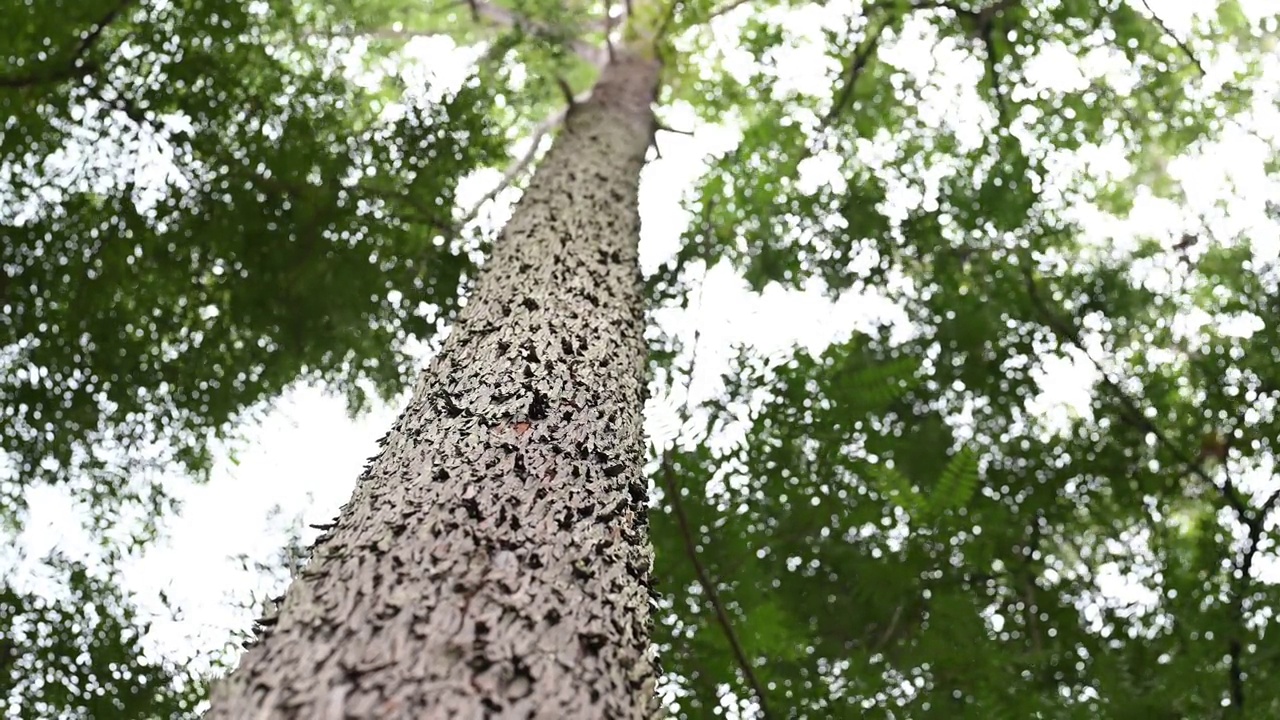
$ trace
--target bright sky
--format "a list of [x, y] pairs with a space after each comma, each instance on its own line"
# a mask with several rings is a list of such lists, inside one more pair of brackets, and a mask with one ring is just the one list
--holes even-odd
[[[182, 658], [219, 645], [231, 628], [248, 629], [254, 614], [232, 608], [230, 600], [248, 601], [250, 588], [265, 594], [264, 580], [229, 558], [241, 554], [268, 563], [284, 543], [289, 522], [327, 522], [348, 497], [363, 465], [399, 408], [380, 406], [359, 420], [348, 419], [343, 401], [308, 387], [290, 391], [266, 420], [247, 431], [248, 443], [235, 462], [221, 460], [209, 485], [193, 488], [179, 477], [172, 483], [186, 503], [181, 516], [168, 522], [169, 538], [126, 566], [122, 580], [144, 607], [159, 609], [156, 599], [162, 590], [183, 612], [179, 618], [158, 617], [148, 638], [157, 651]], [[1168, 171], [1187, 186], [1187, 202], [1176, 204], [1148, 197], [1140, 200], [1131, 217], [1119, 220], [1085, 209], [1077, 213], [1093, 238], [1123, 246], [1135, 236], [1177, 238], [1185, 228], [1209, 227], [1216, 238], [1248, 233], [1259, 244], [1280, 250], [1276, 226], [1262, 212], [1266, 199], [1280, 197], [1276, 179], [1266, 177], [1262, 162], [1278, 145], [1280, 65], [1274, 56], [1266, 67], [1268, 93], [1258, 101], [1252, 131], [1230, 130], [1218, 145], [1168, 163]], [[655, 321], [688, 342], [699, 329], [698, 372], [691, 389], [695, 400], [717, 394], [719, 377], [741, 344], [769, 354], [786, 354], [795, 344], [815, 351], [882, 317], [907, 328], [905, 317], [888, 303], [873, 296], [848, 295], [833, 305], [816, 282], [800, 292], [771, 287], [761, 295], [751, 294], [731, 268], [710, 268], [688, 311], [663, 310]], [[737, 140], [732, 128], [695, 126], [691, 113], [666, 109], [669, 126], [697, 129], [694, 137], [666, 133], [659, 136], [663, 155], [646, 168], [642, 190], [642, 264], [648, 273], [673, 254], [688, 217], [680, 207], [681, 198], [701, 171], [708, 154], [730, 149]], [[907, 72], [938, 72], [935, 107], [921, 108], [938, 119], [976, 117], [975, 68], [932, 53], [929, 33], [909, 33], [887, 56]], [[56, 547], [71, 556], [93, 555], [94, 545], [66, 521], [72, 511], [57, 491], [38, 491], [33, 498], [29, 524], [19, 543], [35, 559]], [[840, 21], [831, 4], [824, 10], [814, 7], [789, 18], [793, 31], [813, 41], [778, 60], [779, 72], [801, 89], [820, 95], [829, 89], [813, 82], [822, 26]], [[1093, 372], [1080, 358], [1059, 358], [1046, 360], [1045, 393], [1033, 402], [1034, 410], [1051, 415], [1067, 407], [1084, 413]], [[646, 427], [652, 443], [666, 444], [680, 433], [674, 411], [684, 399], [682, 390], [649, 402]], [[1103, 147], [1083, 154], [1068, 170], [1125, 175], [1129, 170]], [[1045, 48], [1044, 83], [1068, 85], [1081, 80], [1071, 57], [1054, 57], [1054, 48]], [[1150, 2], [1175, 32], [1186, 32], [1191, 9], [1211, 5], [1193, 0]], [[801, 186], [840, 181], [833, 173], [837, 159], [820, 157], [808, 165]], [[495, 170], [467, 182], [459, 204], [464, 207], [485, 194], [501, 173]], [[465, 68], [440, 62], [441, 44], [422, 44], [420, 54], [434, 54], [432, 66], [445, 83]], [[516, 192], [505, 192], [493, 212], [481, 213], [481, 221], [501, 223]], [[749, 9], [745, 7], [723, 19], [718, 30], [726, 44]], [[1246, 4], [1259, 12], [1275, 0], [1255, 0]], [[1109, 591], [1120, 592], [1126, 581], [1117, 574]], [[860, 161], [876, 164], [873, 151]], [[302, 534], [308, 543], [316, 532], [308, 530]], [[1096, 58], [1105, 72], [1108, 58]]]

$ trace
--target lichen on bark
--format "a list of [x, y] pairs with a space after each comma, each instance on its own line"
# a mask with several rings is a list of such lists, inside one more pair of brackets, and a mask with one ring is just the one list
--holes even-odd
[[589, 101], [576, 105], [496, 243], [468, 303], [441, 352], [421, 375], [408, 406], [383, 441], [333, 528], [317, 543], [312, 561], [288, 591], [277, 614], [233, 673], [215, 686], [209, 718], [648, 718], [658, 713], [650, 635], [651, 552], [647, 532], [647, 484], [642, 472], [642, 424], [645, 354], [642, 282], [637, 263], [639, 177], [654, 126], [652, 107], [659, 75], [655, 61], [620, 56], [604, 69]]

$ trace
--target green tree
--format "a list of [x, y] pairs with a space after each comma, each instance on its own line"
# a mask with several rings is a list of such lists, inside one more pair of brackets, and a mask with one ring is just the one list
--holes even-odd
[[[993, 103], [984, 137], [966, 143], [960, 123], [922, 118], [936, 84], [867, 51], [903, 25], [881, 6], [847, 45], [846, 83], [831, 111], [812, 101], [812, 115], [829, 118], [817, 134], [796, 126], [798, 97], [787, 113], [759, 114], [737, 147], [707, 174], [695, 202], [698, 216], [680, 251], [686, 261], [730, 259], [758, 286], [820, 280], [833, 296], [874, 289], [903, 309], [911, 321], [779, 363], [748, 356], [730, 373], [726, 396], [697, 410], [698, 425], [722, 429], [747, 416], [742, 442], [722, 450], [687, 441], [660, 465], [670, 513], [657, 513], [652, 524], [668, 622], [659, 627], [663, 664], [683, 717], [708, 717], [728, 703], [749, 716], [763, 699], [774, 717], [948, 717], [1268, 717], [1278, 710], [1266, 637], [1276, 580], [1262, 574], [1280, 492], [1271, 474], [1273, 318], [1275, 265], [1265, 244], [1204, 217], [1189, 222], [1186, 235], [1141, 229], [1130, 246], [1083, 234], [1075, 212], [1087, 206], [1121, 217], [1143, 192], [1192, 202], [1162, 171], [1169, 159], [1248, 119], [1247, 80], [1205, 80], [1190, 46], [1249, 57], [1276, 18], [1244, 18], [1231, 2], [1200, 22], [1192, 44], [1176, 41], [1138, 5], [997, 3], [971, 13], [958, 3], [918, 3], [911, 16], [987, 65], [980, 90]], [[1088, 77], [1070, 93], [1034, 87], [1025, 68], [1059, 42], [1074, 54], [1111, 46], [1140, 72], [1141, 83], [1120, 96], [1105, 77]], [[1029, 406], [1044, 389], [1043, 369], [1058, 356], [1074, 357], [1095, 376], [1081, 416], [1053, 420]], [[1088, 174], [1055, 176], [1054, 163], [1109, 142], [1124, 148], [1134, 172], [1118, 181]], [[807, 194], [792, 182], [802, 161], [823, 153], [841, 164], [841, 181]], [[879, 134], [889, 139], [888, 160], [872, 166], [857, 144]], [[742, 81], [741, 92], [768, 95], [768, 75]], [[1203, 440], [1207, 432], [1229, 439], [1225, 450]], [[1190, 331], [1182, 324], [1199, 313], [1208, 323]]]
[[336, 72], [329, 52], [310, 43], [309, 13], [288, 4], [223, 2], [6, 2], [0, 108], [11, 124], [0, 137], [1, 197], [0, 347], [6, 348], [0, 383], [0, 431], [5, 459], [0, 511], [12, 523], [22, 507], [23, 491], [36, 483], [75, 483], [101, 517], [126, 502], [159, 502], [164, 494], [135, 481], [138, 458], [203, 474], [209, 468], [208, 441], [300, 379], [324, 379], [361, 407], [363, 380], [388, 397], [401, 390], [411, 372], [410, 338], [427, 339], [456, 309], [456, 287], [472, 266], [463, 244], [451, 242], [453, 193], [462, 174], [499, 156], [503, 148], [486, 119], [490, 87], [475, 81], [438, 102], [419, 88], [405, 92], [396, 118], [382, 93], [360, 89]]
[[117, 587], [91, 574], [82, 563], [54, 556], [46, 564], [66, 588], [65, 592], [42, 592], [0, 583], [0, 705], [5, 717], [35, 720], [67, 716], [70, 710], [78, 717], [138, 717], [161, 718], [189, 717], [204, 697], [204, 679], [171, 660], [148, 657], [140, 640], [147, 628]]
[[[566, 128], [536, 174], [447, 343], [331, 533], [214, 710], [229, 715], [266, 704], [283, 714], [317, 706], [317, 683], [336, 676], [344, 712], [389, 715], [442, 706], [503, 713], [643, 715], [652, 701], [647, 661], [630, 678], [617, 675], [646, 643], [644, 514], [627, 488], [638, 478], [642, 296], [612, 292], [634, 268], [634, 193], [652, 115], [633, 106], [617, 134], [585, 129], [628, 93], [580, 95], [656, 34], [664, 63], [658, 100], [743, 129], [739, 145], [708, 168], [689, 204], [694, 220], [673, 263], [651, 280], [650, 306], [686, 302], [699, 268], [727, 260], [756, 288], [822, 283], [832, 297], [873, 290], [899, 307], [911, 323], [777, 363], [745, 355], [720, 398], [686, 412], [713, 432], [738, 422], [746, 438], [726, 449], [693, 435], [655, 459], [654, 543], [661, 695], [678, 714], [801, 717], [1188, 717], [1276, 713], [1264, 640], [1274, 588], [1257, 574], [1273, 553], [1271, 467], [1274, 263], [1255, 239], [1203, 220], [1186, 241], [1153, 233], [1126, 247], [1082, 231], [1081, 208], [1122, 217], [1145, 196], [1195, 200], [1170, 180], [1170, 160], [1228, 131], [1255, 102], [1254, 77], [1266, 78], [1275, 11], [1227, 1], [1176, 29], [1140, 1], [892, 1], [828, 6], [816, 41], [798, 28], [811, 4], [634, 3], [607, 9], [534, 2], [446, 7], [387, 0], [350, 7], [297, 5], [279, 22], [298, 38], [363, 38], [378, 55], [423, 32], [488, 42], [484, 81], [453, 98], [436, 127]], [[1053, 420], [1031, 407], [1056, 356], [1097, 367], [1089, 402], [1078, 417]], [[820, 92], [786, 86], [776, 69], [786, 50], [815, 44], [835, 71]], [[403, 192], [406, 207], [431, 195], [378, 165], [403, 156], [370, 159], [371, 198]], [[555, 626], [590, 660], [573, 669], [530, 663]], [[270, 346], [241, 358], [281, 364], [280, 381], [216, 417], [220, 424], [298, 376], [301, 366]], [[383, 336], [323, 370], [343, 381], [374, 371], [356, 361], [398, 346]], [[540, 498], [527, 484], [561, 461], [584, 477]], [[559, 577], [581, 602], [573, 615], [535, 615]], [[92, 193], [96, 217], [128, 217], [138, 204], [118, 190]], [[573, 299], [596, 262], [599, 316], [572, 318]], [[651, 355], [658, 379], [680, 376], [678, 343], [662, 338]], [[302, 43], [291, 59], [350, 93], [311, 53], [336, 45]], [[1062, 168], [1105, 151], [1126, 161], [1125, 173]], [[353, 101], [320, 106], [362, 129], [372, 105]], [[447, 194], [441, 217], [406, 229], [408, 239], [450, 232]], [[564, 545], [576, 528], [622, 528], [605, 543]], [[18, 77], [74, 88], [78, 79], [24, 64]], [[360, 324], [346, 314], [315, 345], [321, 355]], [[90, 31], [70, 46], [73, 69], [110, 33]], [[551, 341], [595, 321], [612, 324], [566, 349]], [[1045, 64], [1089, 58], [1069, 80], [1046, 78]], [[1105, 577], [1128, 577], [1142, 600], [1117, 600]], [[586, 171], [615, 140], [614, 161], [597, 179]], [[445, 184], [487, 155], [431, 172]], [[815, 188], [803, 178], [820, 163], [837, 169]], [[239, 143], [244, 121], [233, 115], [220, 142]], [[356, 248], [369, 241], [363, 214], [349, 228]], [[511, 163], [506, 179], [518, 182], [536, 151]], [[304, 256], [299, 269], [333, 268], [333, 257]], [[620, 604], [597, 591], [620, 578]], [[374, 151], [378, 135], [358, 135], [352, 146]], [[34, 31], [31, 57], [42, 57], [44, 30]], [[1182, 326], [1197, 315], [1212, 323], [1192, 333]], [[14, 223], [24, 232], [57, 212]], [[323, 282], [296, 297], [308, 308]], [[575, 392], [606, 401], [582, 407]], [[618, 256], [590, 252], [613, 242]], [[626, 186], [611, 203], [600, 192]]]

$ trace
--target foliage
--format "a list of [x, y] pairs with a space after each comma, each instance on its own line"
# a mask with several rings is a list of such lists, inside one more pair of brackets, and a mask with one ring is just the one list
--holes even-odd
[[325, 379], [360, 408], [366, 381], [388, 398], [401, 390], [413, 367], [408, 341], [427, 338], [455, 311], [457, 287], [472, 263], [451, 232], [454, 189], [461, 175], [496, 158], [503, 148], [485, 114], [493, 86], [472, 82], [441, 103], [411, 92], [397, 108], [344, 80], [287, 5], [233, 2], [140, 3], [112, 0], [54, 10], [46, 3], [11, 2], [5, 9], [4, 72], [0, 74], [0, 111], [12, 119], [0, 140], [3, 244], [0, 248], [0, 344], [5, 356], [0, 371], [0, 431], [7, 463], [0, 500], [10, 523], [22, 505], [23, 489], [36, 482], [67, 482], [87, 472], [99, 513], [141, 496], [114, 467], [152, 452], [156, 464], [178, 463], [192, 472], [209, 468], [208, 439], [298, 379]]
[[[930, 85], [882, 58], [868, 59], [840, 117], [803, 127], [796, 117], [821, 117], [822, 99], [789, 98], [788, 112], [757, 112], [737, 148], [712, 166], [693, 197], [695, 216], [676, 263], [730, 259], [756, 288], [820, 279], [832, 295], [874, 288], [896, 300], [912, 320], [908, 334], [855, 335], [817, 356], [801, 354], [779, 368], [748, 360], [733, 369], [725, 398], [701, 409], [711, 427], [748, 417], [744, 441], [720, 452], [697, 446], [669, 451], [700, 557], [733, 619], [751, 671], [744, 671], [685, 556], [677, 513], [659, 513], [653, 524], [666, 595], [663, 650], [671, 692], [685, 717], [708, 717], [732, 706], [749, 716], [761, 691], [773, 717], [863, 717], [871, 707], [893, 717], [1212, 717], [1228, 706], [1256, 718], [1280, 713], [1265, 637], [1277, 584], [1258, 574], [1275, 553], [1266, 536], [1279, 493], [1270, 474], [1276, 380], [1273, 318], [1277, 264], [1249, 237], [1202, 235], [1193, 254], [1155, 236], [1128, 250], [1083, 234], [1069, 212], [1086, 203], [1125, 214], [1146, 172], [1213, 134], [1248, 103], [1239, 83], [1206, 94], [1189, 59], [1159, 26], [1128, 5], [1005, 3], [994, 47], [973, 41], [975, 17], [949, 3], [915, 3], [943, 47], [973, 48], [986, 68], [981, 88], [991, 107], [984, 136], [969, 140], [945, 118], [926, 123]], [[1076, 53], [1111, 43], [1142, 78], [1127, 96], [1097, 78], [1071, 93], [1023, 87], [1027, 62], [1059, 43]], [[1087, 405], [1075, 416], [1048, 417], [1032, 408], [1045, 389], [1044, 367], [1057, 356], [1101, 365]], [[1052, 172], [1063, 157], [1109, 141], [1128, 155], [1136, 177], [1109, 182]], [[807, 191], [794, 181], [804, 160], [825, 153], [842, 165], [841, 179]], [[1207, 427], [1230, 437], [1228, 461], [1216, 467], [1197, 454]], [[893, 158], [869, 172], [865, 138], [883, 138]], [[901, 41], [903, 21], [887, 20], [880, 47]], [[661, 298], [681, 292], [669, 274], [654, 283]], [[1211, 322], [1189, 334], [1177, 327], [1195, 312]], [[869, 30], [837, 46], [853, 54], [877, 24]], [[1207, 35], [1226, 35], [1220, 15], [1201, 29]], [[1142, 189], [1179, 197], [1168, 181]], [[1253, 328], [1242, 336], [1231, 321], [1253, 318]], [[775, 49], [767, 43], [751, 49], [762, 59]], [[740, 84], [767, 88], [767, 75]]]
[[46, 593], [18, 589], [6, 583], [0, 586], [0, 705], [6, 718], [30, 719], [132, 717], [163, 718], [189, 717], [204, 697], [202, 678], [171, 663], [148, 658], [140, 641], [148, 626], [139, 623], [136, 611], [111, 582], [88, 571], [84, 564], [61, 557], [47, 558], [43, 568], [67, 590], [59, 597], [52, 598]]
[[[201, 479], [212, 464], [211, 443], [298, 381], [324, 381], [358, 411], [370, 390], [388, 398], [400, 392], [417, 363], [414, 342], [428, 341], [458, 308], [458, 286], [473, 270], [474, 243], [456, 233], [453, 217], [457, 183], [472, 170], [502, 160], [506, 140], [488, 111], [504, 81], [501, 70], [484, 70], [458, 88], [405, 87], [390, 100], [382, 84], [358, 85], [342, 69], [340, 48], [313, 41], [314, 9], [285, 3], [247, 3], [234, 0], [26, 2], [0, 1], [0, 113], [7, 121], [0, 129], [0, 522], [16, 530], [30, 491], [57, 484], [79, 499], [100, 534], [124, 517], [144, 519], [134, 538], [145, 541], [172, 504], [155, 468], [179, 469]], [[53, 674], [6, 687], [27, 716], [49, 717], [43, 706], [102, 718], [179, 714], [163, 695], [166, 678], [138, 657], [133, 617], [109, 580], [91, 578], [81, 569], [51, 578], [67, 594], [98, 605], [102, 632], [62, 606], [42, 606], [32, 594], [0, 594], [0, 615], [43, 623], [12, 669]], [[100, 650], [91, 663], [78, 660], [84, 637]]]

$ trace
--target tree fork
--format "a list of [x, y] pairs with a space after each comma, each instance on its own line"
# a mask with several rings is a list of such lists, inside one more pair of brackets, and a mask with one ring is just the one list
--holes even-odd
[[214, 686], [208, 718], [652, 718], [658, 711], [650, 636], [651, 562], [641, 420], [646, 354], [642, 281], [637, 262], [639, 177], [653, 129], [659, 63], [621, 50], [603, 70], [590, 98], [576, 106], [498, 239], [472, 295], [440, 353], [420, 376], [410, 401], [366, 469], [333, 528], [317, 543], [311, 560], [235, 671]]

